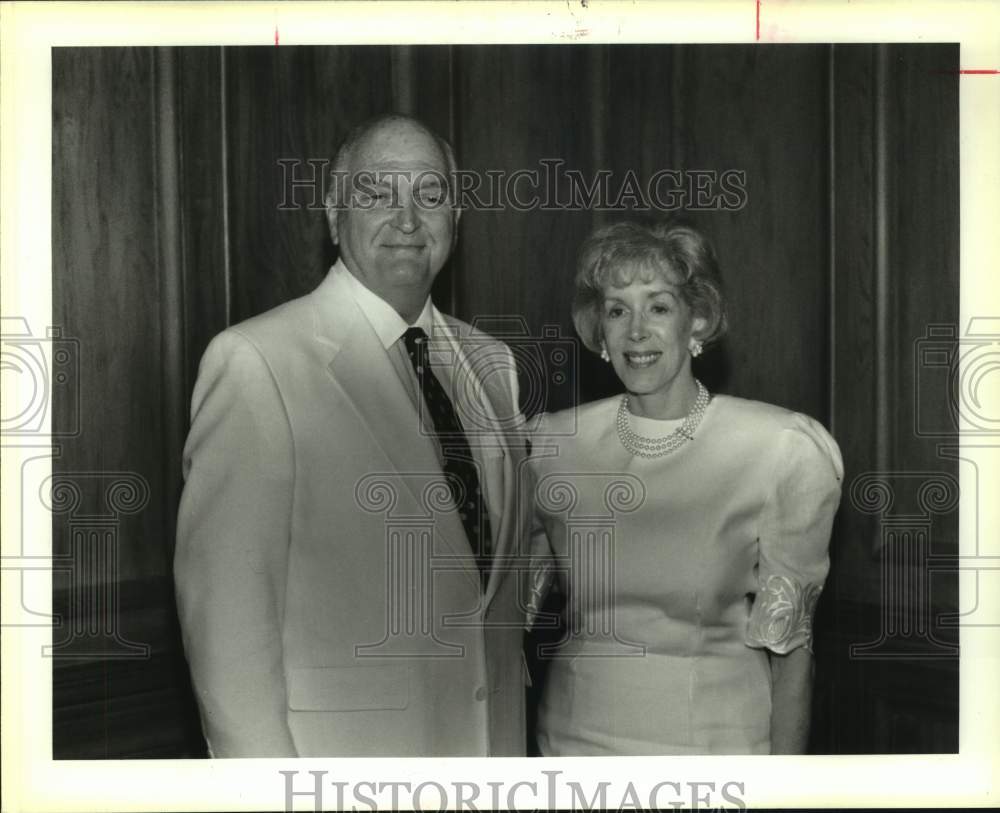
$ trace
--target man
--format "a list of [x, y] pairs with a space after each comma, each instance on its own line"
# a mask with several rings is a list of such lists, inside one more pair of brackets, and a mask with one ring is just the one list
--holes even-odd
[[182, 630], [207, 741], [213, 756], [447, 756], [523, 755], [525, 735], [521, 642], [521, 571], [513, 566], [519, 539], [527, 539], [529, 501], [519, 481], [526, 449], [519, 438], [516, 378], [510, 349], [435, 310], [429, 298], [432, 283], [454, 247], [459, 213], [447, 190], [455, 159], [449, 145], [414, 119], [388, 115], [353, 132], [338, 153], [326, 214], [341, 257], [315, 292], [230, 328], [214, 339], [204, 355], [193, 397], [192, 424], [184, 455], [186, 483], [179, 514], [175, 573]]

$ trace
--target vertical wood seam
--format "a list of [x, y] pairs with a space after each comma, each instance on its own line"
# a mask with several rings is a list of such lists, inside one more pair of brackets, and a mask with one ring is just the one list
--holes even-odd
[[220, 46], [220, 159], [222, 211], [223, 279], [225, 306], [225, 328], [232, 324], [232, 287], [229, 200], [228, 143], [227, 110], [227, 79], [225, 46]]
[[413, 46], [407, 45], [390, 46], [390, 93], [394, 112], [412, 115], [416, 112], [415, 97], [415, 70]]
[[[591, 45], [589, 65], [590, 93], [591, 100], [590, 109], [590, 130], [592, 149], [591, 155], [595, 173], [599, 173], [604, 167], [607, 160], [605, 129], [608, 114], [607, 105], [609, 84], [610, 54], [608, 45]], [[605, 222], [606, 216], [601, 207], [591, 207], [591, 228], [595, 229]]]
[[874, 112], [875, 128], [875, 182], [874, 186], [875, 202], [875, 365], [875, 455], [876, 471], [887, 472], [890, 465], [890, 417], [889, 413], [891, 377], [890, 338], [890, 270], [888, 176], [888, 45], [875, 45], [875, 108]]
[[[457, 49], [452, 45], [448, 45], [448, 96], [449, 100], [448, 109], [448, 138], [456, 155], [456, 161], [460, 162], [462, 158], [459, 142], [460, 133], [458, 109], [459, 105], [458, 90], [455, 79], [457, 73]], [[459, 279], [462, 275], [462, 260], [461, 253], [457, 248], [452, 251], [450, 259], [449, 298], [447, 313], [458, 314], [457, 308], [459, 300]], [[461, 229], [460, 224], [455, 227]]]
[[175, 49], [171, 47], [160, 47], [155, 50], [153, 92], [155, 96], [153, 108], [155, 216], [156, 267], [160, 293], [161, 359], [163, 376], [164, 436], [164, 478], [168, 486], [167, 503], [164, 507], [165, 544], [168, 551], [172, 551], [175, 520], [174, 487], [178, 481], [185, 428], [184, 389], [183, 276], [180, 218], [181, 214]]
[[875, 335], [875, 388], [876, 468], [880, 471], [886, 471], [888, 466], [888, 309], [888, 258], [887, 139], [887, 45], [875, 45], [875, 92], [874, 96], [875, 180], [874, 188], [875, 200]]
[[837, 182], [836, 101], [836, 46], [831, 44], [828, 51], [827, 83], [828, 105], [828, 225], [827, 244], [828, 254], [827, 313], [828, 336], [827, 359], [828, 370], [827, 385], [827, 412], [828, 426], [832, 435], [836, 433], [836, 398], [837, 388], [836, 365], [837, 360], [836, 299], [837, 290], [836, 237], [836, 221], [837, 205], [836, 186]]
[[682, 127], [684, 115], [683, 104], [683, 95], [681, 91], [681, 84], [683, 80], [685, 48], [680, 44], [673, 44], [669, 46], [671, 55], [671, 73], [669, 89], [670, 93], [670, 118], [669, 127], [671, 135], [670, 158], [674, 170], [682, 170], [686, 143], [682, 131]]
[[[455, 109], [455, 95], [456, 91], [454, 79], [455, 75], [454, 64], [454, 46], [446, 45], [448, 57], [447, 62], [447, 84], [448, 106], [447, 137], [455, 153], [458, 148], [455, 133], [456, 114]], [[454, 267], [449, 277], [448, 294], [449, 298], [447, 312], [455, 315], [458, 302], [456, 282], [457, 273]], [[453, 250], [452, 255], [458, 260], [458, 252]], [[453, 184], [458, 179], [452, 179]]]

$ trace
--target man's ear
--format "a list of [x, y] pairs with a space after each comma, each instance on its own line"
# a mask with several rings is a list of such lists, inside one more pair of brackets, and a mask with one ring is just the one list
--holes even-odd
[[325, 214], [331, 239], [334, 245], [339, 245], [339, 240], [338, 217], [339, 211], [336, 202], [333, 190], [326, 193], [325, 202]]

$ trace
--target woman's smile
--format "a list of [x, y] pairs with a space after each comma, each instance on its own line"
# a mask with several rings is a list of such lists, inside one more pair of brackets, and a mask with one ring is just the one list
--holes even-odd
[[626, 364], [633, 369], [644, 369], [650, 367], [657, 362], [662, 355], [662, 351], [627, 351], [623, 353]]

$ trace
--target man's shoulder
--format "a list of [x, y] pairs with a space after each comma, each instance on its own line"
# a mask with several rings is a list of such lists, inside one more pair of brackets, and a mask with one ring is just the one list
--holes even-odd
[[312, 322], [311, 313], [310, 294], [289, 301], [233, 324], [229, 329], [250, 338], [263, 338], [272, 334], [300, 332]]
[[482, 330], [475, 324], [471, 324], [451, 315], [438, 311], [438, 314], [444, 322], [449, 333], [458, 340], [466, 344], [489, 346], [497, 348], [509, 349], [505, 341]]
[[256, 347], [265, 356], [286, 352], [312, 340], [318, 332], [318, 314], [314, 291], [276, 306], [268, 310], [235, 323], [219, 334], [219, 338], [225, 336], [242, 339]]

